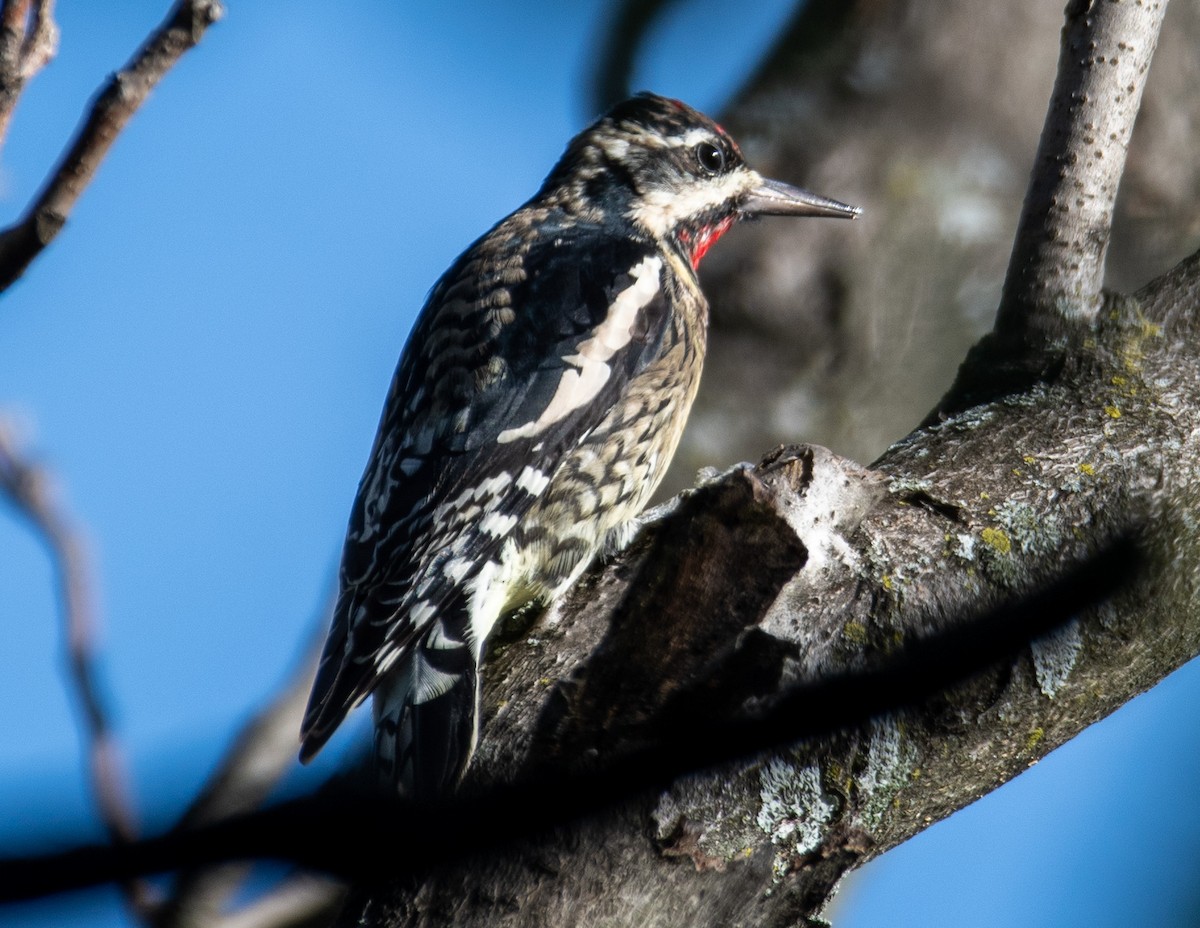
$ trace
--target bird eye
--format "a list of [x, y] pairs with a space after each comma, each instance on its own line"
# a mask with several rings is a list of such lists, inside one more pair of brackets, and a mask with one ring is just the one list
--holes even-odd
[[705, 142], [697, 145], [694, 152], [698, 165], [706, 172], [712, 174], [718, 173], [725, 168], [725, 156], [721, 149], [715, 145]]

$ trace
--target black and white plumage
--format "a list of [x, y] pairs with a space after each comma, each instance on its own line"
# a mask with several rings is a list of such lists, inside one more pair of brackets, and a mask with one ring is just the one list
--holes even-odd
[[745, 165], [737, 145], [711, 120], [681, 103], [644, 93], [619, 105], [574, 139], [535, 197], [473, 244], [435, 284], [399, 362], [349, 523], [334, 618], [302, 729], [302, 760], [315, 755], [352, 707], [374, 693], [376, 755], [382, 775], [405, 795], [434, 796], [451, 789], [466, 768], [478, 736], [479, 669], [488, 635], [500, 615], [533, 599], [549, 600], [570, 585], [601, 547], [620, 545], [667, 469], [697, 389], [705, 348], [708, 309], [694, 272], [710, 245], [743, 215], [778, 214], [855, 217], [857, 209], [761, 177]]

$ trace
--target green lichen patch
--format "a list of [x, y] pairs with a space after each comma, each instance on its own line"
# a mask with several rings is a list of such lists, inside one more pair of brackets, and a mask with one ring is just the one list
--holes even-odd
[[982, 541], [992, 549], [1000, 554], [1007, 555], [1011, 552], [1012, 544], [1011, 540], [1007, 534], [1002, 530], [994, 527], [988, 527], [983, 529], [980, 536]]
[[1025, 555], [1047, 555], [1059, 550], [1063, 540], [1059, 520], [1051, 513], [1040, 513], [1033, 507], [1026, 503], [1010, 499], [995, 508], [995, 517], [999, 527], [1009, 540], [1010, 546]]

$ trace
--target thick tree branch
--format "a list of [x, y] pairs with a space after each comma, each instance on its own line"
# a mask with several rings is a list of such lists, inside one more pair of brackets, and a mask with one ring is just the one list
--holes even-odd
[[[625, 743], [642, 742], [616, 757], [595, 761], [549, 757], [522, 779], [445, 801], [440, 807], [399, 804], [391, 794], [379, 796], [339, 787], [262, 812], [242, 811], [119, 849], [88, 848], [33, 860], [12, 860], [0, 863], [0, 899], [13, 900], [115, 879], [153, 874], [183, 866], [261, 856], [300, 863], [354, 879], [394, 879], [398, 873], [420, 874], [435, 866], [504, 847], [653, 790], [665, 789], [679, 778], [803, 739], [832, 736], [847, 726], [865, 725], [873, 717], [912, 707], [998, 661], [1008, 661], [1033, 639], [1058, 629], [1080, 611], [1108, 599], [1136, 578], [1141, 561], [1136, 545], [1123, 538], [1042, 590], [943, 634], [910, 644], [875, 667], [851, 670], [783, 691], [774, 704], [750, 717], [728, 718], [722, 711], [711, 715], [713, 676], [681, 680], [659, 716], [621, 724]], [[727, 505], [749, 493], [764, 498], [772, 493], [760, 474], [746, 470], [709, 491]], [[674, 520], [692, 524], [710, 519], [709, 500], [692, 496]], [[816, 449], [799, 449], [779, 455], [770, 467], [809, 469]], [[387, 837], [399, 833], [423, 834], [421, 841], [395, 845]], [[652, 551], [671, 551], [672, 544], [653, 542]]]
[[[770, 490], [767, 507], [722, 504], [740, 477], [690, 518], [668, 518], [653, 540], [615, 562], [553, 614], [525, 631], [490, 664], [489, 713], [474, 783], [508, 779], [548, 757], [587, 759], [651, 737], [673, 718], [665, 709], [686, 682], [708, 678], [702, 710], [760, 706], [783, 687], [875, 661], [903, 644], [954, 627], [969, 606], [1011, 598], [1128, 525], [1148, 525], [1153, 568], [1136, 590], [1030, 648], [1015, 661], [907, 711], [784, 752], [678, 782], [662, 794], [502, 855], [428, 877], [360, 891], [345, 917], [370, 925], [585, 925], [602, 913], [616, 924], [789, 926], [817, 913], [845, 870], [895, 845], [1002, 783], [1200, 651], [1196, 524], [1200, 494], [1193, 463], [1200, 450], [1200, 389], [1194, 315], [1185, 325], [1154, 321], [1183, 286], [1194, 286], [1194, 262], [1135, 299], [1113, 300], [1095, 347], [1083, 350], [1055, 379], [1020, 397], [1001, 400], [910, 436], [878, 464], [889, 491], [863, 513], [851, 466], [831, 456], [789, 458], [756, 474]], [[808, 556], [773, 594], [757, 568], [736, 595], [709, 572], [733, 550], [771, 575], [765, 552], [787, 546], [789, 529]], [[462, 901], [464, 879], [475, 890], [470, 905]], [[765, 544], [764, 532], [777, 532], [778, 545]]]
[[12, 285], [62, 228], [79, 197], [91, 181], [115, 139], [165, 74], [185, 53], [199, 42], [206, 29], [224, 14], [220, 0], [179, 0], [165, 21], [147, 40], [123, 69], [115, 73], [97, 95], [76, 137], [21, 220], [0, 234], [0, 293]]

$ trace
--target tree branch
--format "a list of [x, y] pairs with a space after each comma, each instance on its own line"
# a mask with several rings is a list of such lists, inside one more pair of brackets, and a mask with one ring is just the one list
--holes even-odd
[[[749, 718], [709, 715], [710, 687], [723, 681], [713, 676], [689, 682], [666, 703], [665, 714], [624, 741], [640, 745], [614, 758], [564, 764], [561, 758], [547, 758], [518, 782], [498, 784], [435, 806], [399, 803], [393, 796], [332, 789], [263, 811], [229, 815], [122, 848], [84, 848], [34, 859], [0, 861], [0, 900], [15, 900], [111, 880], [163, 872], [181, 866], [262, 857], [294, 862], [358, 880], [395, 879], [398, 874], [415, 874], [510, 845], [653, 790], [664, 790], [679, 778], [798, 740], [832, 736], [845, 726], [863, 725], [876, 716], [914, 706], [1000, 660], [1009, 660], [1033, 638], [1049, 633], [1080, 612], [1107, 599], [1135, 579], [1142, 560], [1135, 545], [1124, 538], [1034, 594], [923, 641], [915, 641], [877, 667], [852, 670], [783, 691], [773, 705]], [[735, 480], [712, 489], [724, 497], [763, 490], [756, 477], [744, 470]], [[707, 502], [693, 498], [681, 520], [706, 519]], [[422, 834], [421, 842], [392, 842], [389, 835]]]
[[[329, 607], [322, 611], [322, 620], [313, 624], [313, 634], [302, 661], [280, 692], [242, 728], [228, 753], [173, 830], [181, 833], [248, 812], [262, 805], [296, 761], [297, 734], [315, 673], [328, 621]], [[156, 916], [156, 927], [223, 924], [223, 912], [248, 875], [248, 867], [232, 864], [209, 869], [190, 870], [180, 874], [171, 894]], [[279, 887], [253, 909], [230, 916], [236, 924], [271, 924], [271, 918], [291, 916], [303, 902], [313, 910], [330, 907], [341, 892], [341, 887], [322, 880], [302, 878], [298, 884]]]
[[115, 73], [94, 99], [89, 112], [75, 138], [20, 222], [0, 233], [0, 293], [12, 285], [62, 228], [79, 197], [93, 178], [116, 137], [166, 73], [185, 53], [199, 42], [206, 29], [224, 14], [220, 0], [179, 0], [165, 21], [147, 40], [123, 69]]
[[57, 53], [59, 38], [59, 31], [53, 19], [53, 0], [37, 0], [32, 5], [30, 0], [4, 0], [0, 13], [0, 147], [6, 138], [16, 104], [29, 80], [48, 64]]
[[668, 10], [675, 0], [622, 0], [609, 12], [609, 20], [601, 32], [599, 46], [592, 58], [594, 65], [589, 81], [588, 103], [592, 114], [601, 112], [632, 93], [630, 83], [637, 55], [651, 26]]
[[[113, 843], [126, 844], [137, 839], [138, 832], [121, 751], [112, 731], [110, 716], [98, 684], [98, 664], [95, 641], [98, 622], [86, 547], [69, 519], [53, 501], [50, 476], [20, 455], [11, 430], [0, 420], [0, 491], [33, 526], [49, 548], [59, 583], [64, 631], [74, 700], [81, 714], [83, 750], [102, 822]], [[154, 890], [142, 880], [132, 879], [122, 883], [127, 904], [134, 915], [147, 922], [156, 902]]]
[[1057, 75], [1011, 257], [995, 331], [1001, 340], [1042, 345], [1065, 331], [1064, 321], [1094, 318], [1100, 307], [1105, 262], [1118, 186], [1125, 167], [1126, 154], [1167, 5], [1163, 2], [1111, 2], [1107, 0], [1071, 0], [1067, 8]]
[[[0, 491], [31, 524], [49, 548], [59, 581], [70, 670], [68, 677], [83, 721], [82, 739], [100, 816], [113, 844], [125, 847], [138, 840], [138, 831], [122, 755], [98, 681], [97, 616], [86, 544], [53, 498], [50, 476], [20, 453], [11, 429], [0, 419]], [[295, 761], [298, 730], [327, 625], [328, 607], [316, 623], [305, 656], [288, 682], [269, 704], [247, 723], [225, 757], [174, 829], [184, 832], [259, 808]], [[331, 881], [302, 876], [287, 880], [245, 909], [225, 916], [225, 907], [247, 878], [248, 868], [229, 865], [182, 873], [166, 899], [136, 875], [120, 880], [130, 910], [142, 923], [163, 928], [174, 925], [223, 924], [257, 926], [294, 923], [300, 914], [332, 909], [343, 889]], [[108, 846], [101, 853], [115, 853]]]

